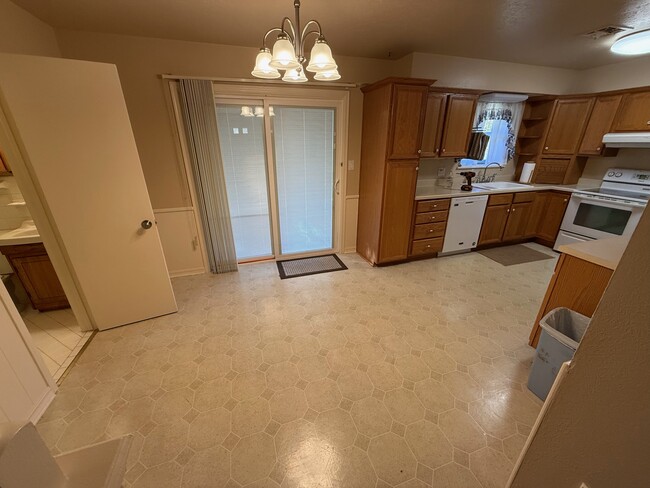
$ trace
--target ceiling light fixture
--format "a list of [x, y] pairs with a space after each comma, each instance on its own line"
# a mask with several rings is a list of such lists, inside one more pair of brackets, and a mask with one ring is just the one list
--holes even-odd
[[[282, 81], [294, 83], [303, 83], [308, 81], [304, 70], [315, 73], [314, 79], [321, 81], [333, 81], [341, 78], [330, 48], [323, 35], [320, 23], [315, 20], [309, 20], [301, 31], [300, 18], [300, 0], [294, 0], [295, 18], [294, 22], [286, 16], [282, 19], [281, 26], [269, 30], [264, 36], [262, 46], [256, 58], [255, 66], [251, 74], [256, 77], [264, 79], [276, 79], [282, 77]], [[305, 41], [311, 35], [317, 36], [311, 51], [310, 59], [307, 67], [302, 68], [306, 60], [305, 53]], [[267, 40], [268, 36], [277, 32], [276, 40], [271, 51], [267, 46]], [[286, 73], [282, 76], [278, 70], [282, 70]]]
[[613, 53], [628, 55], [637, 55], [650, 53], [650, 30], [645, 30], [626, 35], [616, 40], [610, 49]]

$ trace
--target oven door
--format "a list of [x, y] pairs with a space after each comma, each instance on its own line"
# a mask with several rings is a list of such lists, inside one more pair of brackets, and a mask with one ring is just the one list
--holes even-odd
[[571, 199], [561, 226], [562, 230], [594, 239], [599, 239], [623, 235], [630, 235], [634, 230], [645, 208], [643, 204], [634, 202], [624, 203], [606, 200], [596, 196], [574, 193]]

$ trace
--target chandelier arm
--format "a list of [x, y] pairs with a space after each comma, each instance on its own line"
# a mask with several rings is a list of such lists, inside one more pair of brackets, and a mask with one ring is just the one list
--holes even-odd
[[[294, 27], [293, 22], [288, 17], [284, 17], [281, 23], [281, 24], [280, 30], [286, 34], [290, 36], [292, 42], [295, 44], [296, 35], [296, 31]], [[290, 30], [291, 32], [285, 29], [285, 23], [289, 24]]]
[[282, 28], [276, 27], [277, 28], [273, 28], [266, 32], [266, 33], [263, 38], [262, 47], [263, 48], [267, 48], [266, 43], [267, 39], [269, 35], [275, 32], [284, 32]]
[[318, 38], [322, 37], [322, 33], [319, 31], [317, 31], [313, 30], [315, 31], [311, 31], [304, 33], [303, 32], [302, 40], [304, 44], [309, 35], [315, 34], [319, 37]]
[[[319, 22], [315, 20], [309, 20], [305, 25], [302, 31], [302, 39], [304, 40], [307, 35], [312, 33], [316, 33], [322, 36], [322, 28]], [[315, 25], [317, 29], [317, 31], [311, 31], [307, 32], [309, 27], [313, 26]]]

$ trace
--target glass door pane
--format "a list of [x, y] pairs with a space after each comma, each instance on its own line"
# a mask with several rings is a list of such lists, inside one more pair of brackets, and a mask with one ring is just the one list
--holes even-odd
[[[223, 161], [234, 238], [237, 257], [239, 261], [272, 256], [271, 233], [269, 214], [268, 188], [264, 136], [263, 110], [260, 103], [257, 112], [255, 106], [216, 104], [216, 110], [221, 154]], [[256, 112], [263, 116], [255, 116]]]
[[331, 249], [333, 245], [333, 215], [334, 193], [334, 134], [335, 110], [331, 108], [273, 106], [272, 127], [277, 191], [281, 254], [290, 254]]

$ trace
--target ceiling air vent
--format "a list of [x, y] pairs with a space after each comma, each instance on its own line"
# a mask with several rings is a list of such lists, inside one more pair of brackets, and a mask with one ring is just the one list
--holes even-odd
[[591, 38], [595, 40], [599, 39], [603, 37], [614, 35], [624, 31], [631, 30], [633, 27], [621, 26], [615, 26], [611, 25], [604, 27], [582, 34], [583, 37]]

